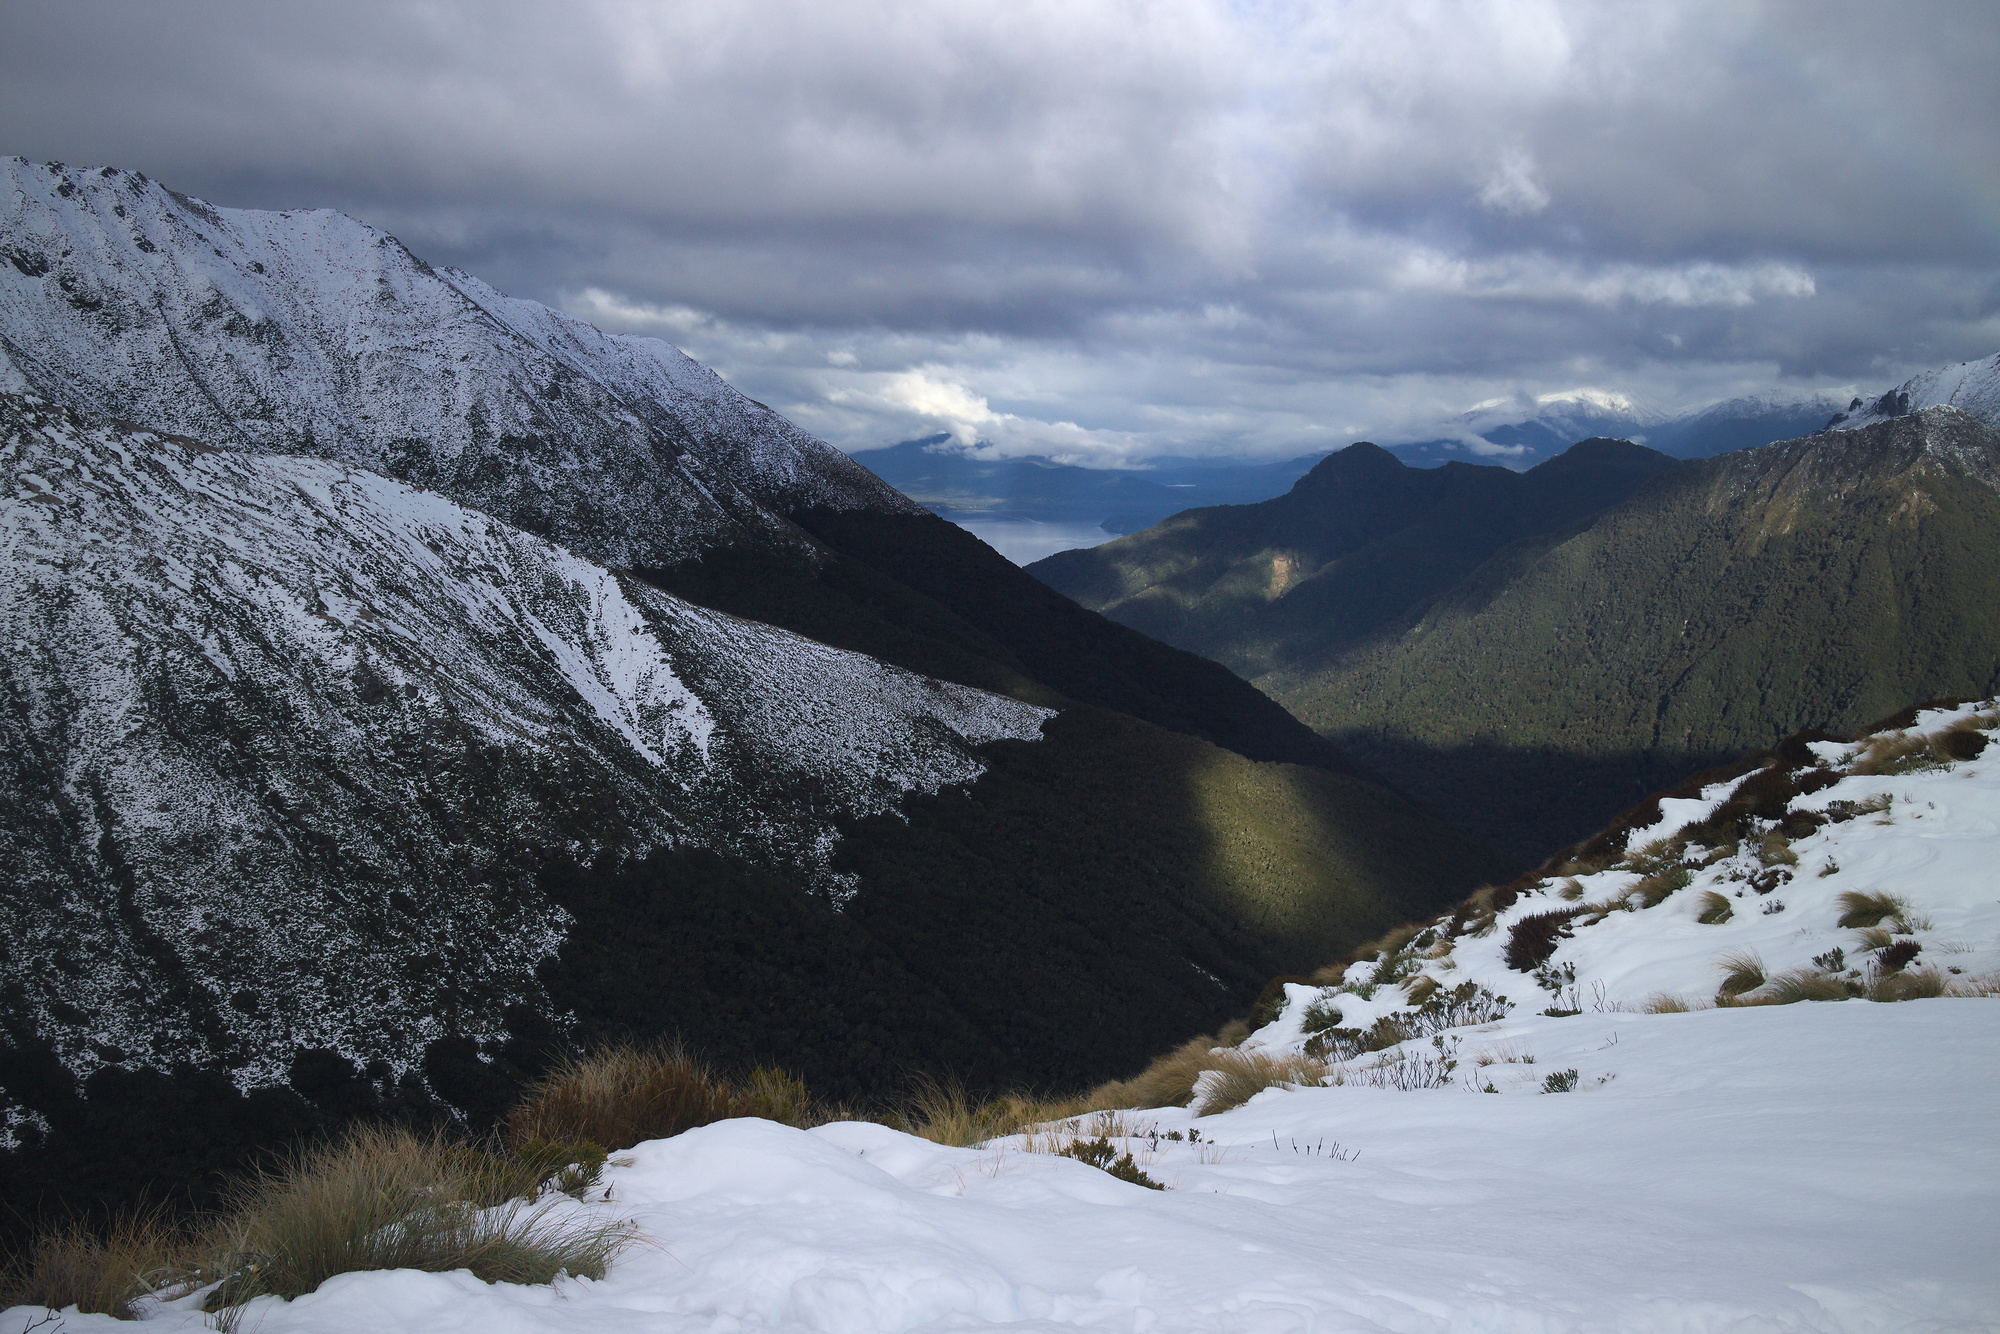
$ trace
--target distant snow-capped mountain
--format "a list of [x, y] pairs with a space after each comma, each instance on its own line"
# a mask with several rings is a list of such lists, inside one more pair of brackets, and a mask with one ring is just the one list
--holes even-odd
[[917, 508], [845, 455], [732, 389], [714, 373], [658, 339], [610, 334], [537, 303], [507, 297], [467, 274], [428, 265], [387, 234], [330, 209], [275, 212], [217, 208], [132, 173], [5, 159], [0, 225], [0, 387], [198, 438], [222, 448], [335, 458], [422, 486], [618, 567], [666, 566], [721, 544], [783, 549], [810, 560], [810, 545], [773, 512], [805, 505], [907, 514]]
[[1555, 456], [1579, 440], [1595, 436], [1628, 439], [1677, 458], [1698, 458], [1793, 438], [1820, 428], [1843, 401], [1823, 394], [1794, 395], [1776, 391], [1733, 398], [1678, 415], [1665, 414], [1621, 394], [1586, 389], [1537, 397], [1514, 395], [1481, 403], [1435, 431], [1435, 438], [1395, 443], [1394, 448], [1463, 452], [1500, 461], [1530, 463]]
[[1994, 425], [2000, 425], [2000, 353], [1988, 358], [1923, 372], [1870, 402], [1857, 398], [1827, 425], [1829, 429], [1853, 430], [1929, 407], [1949, 406]]

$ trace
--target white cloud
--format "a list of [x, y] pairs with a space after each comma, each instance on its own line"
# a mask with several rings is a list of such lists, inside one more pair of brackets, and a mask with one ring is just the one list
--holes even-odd
[[1480, 190], [1479, 201], [1489, 209], [1516, 216], [1538, 214], [1549, 206], [1552, 197], [1536, 178], [1534, 161], [1526, 151], [1517, 147], [1510, 147], [1502, 155]]
[[15, 152], [132, 167], [224, 205], [343, 208], [390, 228], [421, 253], [606, 325], [664, 336], [848, 449], [942, 431], [992, 447], [1121, 462], [1149, 453], [1294, 454], [1455, 418], [1464, 402], [1558, 393], [1583, 384], [1665, 405], [1765, 389], [1891, 383], [1912, 369], [1990, 353], [2000, 340], [2000, 242], [1991, 226], [2000, 162], [2000, 32], [1981, 0], [1910, 0], [1893, 28], [1859, 0], [1667, 0], [1636, 8], [1573, 0], [1323, 0], [919, 0], [853, 7], [806, 0], [598, 0], [557, 8], [522, 0], [364, 0], [319, 8], [228, 0], [103, 0], [90, 6], [15, 5], [0, 53], [0, 108]]

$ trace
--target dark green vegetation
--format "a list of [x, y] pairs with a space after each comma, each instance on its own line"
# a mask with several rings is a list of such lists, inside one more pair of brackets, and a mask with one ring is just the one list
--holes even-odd
[[1321, 461], [1285, 495], [1257, 504], [1188, 511], [1141, 533], [1091, 549], [1060, 553], [1030, 566], [1033, 574], [1081, 603], [1157, 638], [1223, 662], [1252, 680], [1278, 670], [1322, 671], [1401, 625], [1510, 542], [1579, 521], [1621, 498], [1673, 460], [1628, 442], [1592, 439], [1525, 473], [1455, 462], [1433, 469], [1412, 468], [1376, 445], [1359, 443]]
[[[1329, 460], [1279, 502], [1190, 514], [1106, 547], [1050, 558], [1034, 572], [1127, 622], [1229, 661], [1304, 720], [1413, 795], [1509, 853], [1529, 860], [1578, 837], [1652, 788], [1809, 726], [1843, 731], [1914, 698], [1981, 693], [2000, 683], [2000, 450], [1994, 429], [1947, 409], [1677, 465], [1627, 445], [1591, 441], [1521, 476], [1462, 466], [1415, 478], [1380, 451], [1353, 448]], [[1423, 510], [1405, 497], [1463, 494], [1477, 498]], [[1341, 539], [1307, 547], [1315, 518]], [[1518, 525], [1477, 524], [1482, 505]], [[1540, 487], [1540, 506], [1500, 504]], [[1310, 491], [1322, 475], [1329, 497], [1314, 504]]]
[[1555, 533], [1510, 549], [1434, 604], [1414, 628], [1336, 673], [1284, 672], [1266, 683], [1303, 718], [1379, 767], [1412, 793], [1518, 855], [1571, 840], [1620, 807], [1682, 775], [1810, 726], [1844, 732], [1917, 698], [1990, 694], [2000, 678], [2000, 431], [1944, 408], [1850, 432], [1836, 432], [1681, 465], [1574, 533]]
[[698, 1049], [783, 1064], [824, 1095], [866, 1101], [920, 1071], [949, 1073], [979, 1091], [1019, 1084], [1075, 1089], [1137, 1068], [1153, 1053], [1244, 1012], [1270, 975], [1301, 970], [1454, 896], [1431, 885], [1463, 887], [1503, 870], [1438, 822], [1423, 822], [1378, 787], [1306, 767], [1253, 764], [1218, 748], [1102, 711], [1075, 708], [1050, 724], [1046, 741], [988, 746], [989, 772], [972, 786], [906, 802], [906, 819], [879, 816], [849, 831], [835, 864], [859, 877], [857, 891], [841, 912], [743, 864], [700, 855], [661, 853], [614, 870], [580, 868], [551, 880], [551, 894], [579, 917], [550, 980], [552, 999], [586, 1017], [584, 1037], [681, 1031]]

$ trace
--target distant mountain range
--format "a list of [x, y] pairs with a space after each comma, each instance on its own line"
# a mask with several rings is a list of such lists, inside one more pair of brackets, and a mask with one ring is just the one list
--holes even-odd
[[1997, 359], [1921, 376], [1816, 435], [1679, 463], [1631, 443], [1589, 440], [1523, 474], [1457, 463], [1427, 475], [1363, 444], [1329, 457], [1285, 496], [1250, 507], [1195, 511], [1091, 550], [1062, 553], [1030, 569], [1082, 603], [1235, 667], [1304, 719], [1431, 804], [1519, 857], [1541, 856], [1675, 775], [1806, 727], [1850, 728], [1920, 697], [1991, 692], [2000, 681], [2000, 430], [1948, 403], [1994, 414]]
[[[1326, 454], [1309, 454], [1273, 463], [1244, 464], [1223, 460], [1154, 459], [1132, 469], [1087, 468], [1039, 458], [997, 458], [962, 449], [942, 434], [855, 456], [903, 494], [935, 513], [979, 531], [996, 523], [1019, 522], [1071, 526], [1079, 545], [1095, 545], [1095, 530], [1110, 536], [1135, 532], [1186, 510], [1255, 503], [1281, 494]], [[1637, 407], [1622, 398], [1593, 394], [1498, 402], [1470, 411], [1452, 424], [1452, 434], [1391, 443], [1396, 454], [1417, 466], [1434, 467], [1455, 457], [1500, 460], [1517, 467], [1552, 458], [1582, 438], [1613, 437], [1637, 441], [1672, 458], [1696, 458], [1791, 438], [1822, 428], [1846, 401], [1825, 397], [1754, 396], [1735, 398], [1672, 419]]]
[[726, 1059], [796, 1068], [834, 1097], [875, 1097], [920, 1071], [992, 1085], [1082, 1083], [1238, 1013], [1265, 983], [1509, 869], [1508, 862], [1391, 790], [1229, 671], [1082, 609], [658, 340], [614, 336], [418, 259], [389, 236], [336, 213], [221, 210], [130, 173], [6, 160], [0, 219], [0, 768], [1, 1163], [12, 1200], [195, 1185], [248, 1152], [360, 1113], [488, 1117], [552, 1051], [605, 1037], [680, 1035]]

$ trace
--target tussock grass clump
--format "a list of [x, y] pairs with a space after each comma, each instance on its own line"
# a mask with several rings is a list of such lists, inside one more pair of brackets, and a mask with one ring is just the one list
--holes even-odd
[[1693, 873], [1689, 867], [1673, 865], [1659, 872], [1645, 876], [1633, 886], [1628, 896], [1645, 908], [1656, 907], [1692, 881]]
[[1640, 1005], [1641, 1012], [1655, 1014], [1682, 1013], [1711, 1008], [1713, 1003], [1699, 999], [1690, 999], [1675, 993], [1654, 992]]
[[637, 1046], [618, 1045], [560, 1063], [528, 1088], [502, 1125], [506, 1142], [516, 1146], [532, 1142], [589, 1143], [620, 1149], [732, 1117], [756, 1116], [802, 1127], [821, 1115], [800, 1080], [783, 1072], [759, 1068], [739, 1086], [722, 1079], [678, 1045]]
[[1765, 968], [1760, 957], [1752, 951], [1733, 951], [1718, 958], [1717, 967], [1724, 977], [1718, 990], [1719, 998], [1731, 1000], [1764, 985], [1766, 980]]
[[137, 1318], [132, 1303], [149, 1294], [176, 1295], [199, 1284], [196, 1240], [172, 1224], [159, 1209], [143, 1209], [120, 1214], [98, 1228], [74, 1219], [43, 1230], [0, 1276], [0, 1307], [37, 1306], [58, 1310], [74, 1305], [81, 1313], [104, 1314], [127, 1320]]
[[1728, 922], [1733, 916], [1733, 904], [1727, 895], [1714, 890], [1703, 891], [1697, 902], [1698, 906], [1696, 921], [1702, 924], [1720, 924]]
[[1157, 1058], [1138, 1074], [1130, 1079], [1108, 1083], [1092, 1091], [1087, 1100], [1098, 1106], [1134, 1107], [1187, 1106], [1193, 1099], [1196, 1081], [1208, 1066], [1215, 1043], [1206, 1036], [1191, 1039]]
[[1867, 988], [1868, 999], [1880, 1002], [1896, 1002], [1939, 997], [1951, 994], [1951, 981], [1943, 971], [1933, 964], [1891, 973], [1877, 972], [1870, 978]]
[[221, 1255], [208, 1268], [223, 1280], [207, 1301], [207, 1310], [221, 1310], [263, 1295], [296, 1298], [341, 1273], [397, 1269], [442, 1272], [465, 1269], [486, 1282], [547, 1283], [564, 1274], [601, 1278], [610, 1260], [636, 1238], [630, 1224], [581, 1221], [560, 1215], [554, 1203], [496, 1197], [516, 1184], [481, 1151], [400, 1128], [364, 1126], [329, 1144], [299, 1152], [272, 1171], [235, 1187]]
[[[1754, 998], [1756, 1004], [1781, 1005], [1810, 1001], [1842, 1001], [1850, 999], [1852, 993], [1839, 978], [1809, 969], [1789, 970], [1770, 979], [1759, 996]], [[1743, 1003], [1751, 1003], [1747, 997]]]
[[1796, 866], [1800, 859], [1791, 846], [1791, 840], [1783, 831], [1775, 830], [1766, 834], [1760, 839], [1757, 851], [1758, 858], [1767, 866]]
[[2000, 973], [1954, 978], [1948, 980], [1945, 994], [1949, 996], [1971, 998], [2000, 997]]
[[[1093, 1106], [1107, 1105], [1088, 1098], [1048, 1098], [1016, 1092], [975, 1100], [959, 1082], [926, 1079], [919, 1081], [900, 1109], [887, 1120], [907, 1132], [939, 1144], [968, 1148], [997, 1138], [1031, 1133], [1039, 1126], [1076, 1117]], [[1110, 1094], [1121, 1085], [1104, 1085], [1096, 1092]]]
[[1303, 1056], [1273, 1056], [1254, 1051], [1229, 1050], [1215, 1053], [1202, 1079], [1195, 1110], [1199, 1116], [1215, 1115], [1243, 1105], [1265, 1089], [1290, 1085], [1320, 1083], [1326, 1075], [1326, 1064]]
[[1861, 891], [1845, 891], [1838, 896], [1837, 901], [1842, 911], [1836, 923], [1840, 928], [1874, 928], [1886, 919], [1900, 918], [1910, 910], [1905, 899], [1889, 894], [1874, 894]]

